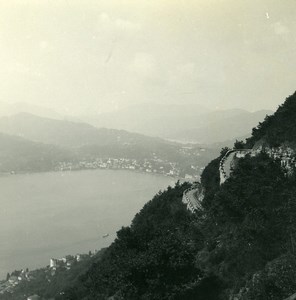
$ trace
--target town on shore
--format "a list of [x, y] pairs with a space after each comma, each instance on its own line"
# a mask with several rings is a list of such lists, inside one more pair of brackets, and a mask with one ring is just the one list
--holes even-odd
[[[51, 258], [49, 261], [49, 265], [43, 268], [32, 270], [27, 269], [16, 270], [10, 273], [7, 273], [6, 279], [0, 281], [0, 296], [8, 293], [13, 295], [16, 289], [19, 285], [27, 283], [38, 280], [42, 278], [49, 282], [58, 274], [62, 272], [69, 271], [75, 266], [80, 263], [89, 260], [97, 254], [99, 250], [95, 250], [95, 251], [82, 254], [71, 255], [67, 255], [61, 258]], [[28, 295], [27, 300], [36, 300], [41, 299], [40, 295]]]

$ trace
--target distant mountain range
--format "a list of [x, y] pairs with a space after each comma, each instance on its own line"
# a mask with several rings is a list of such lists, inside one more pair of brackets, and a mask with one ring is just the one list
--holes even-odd
[[[212, 144], [224, 142], [228, 140], [239, 139], [242, 137], [250, 136], [249, 128], [253, 128], [267, 115], [271, 115], [273, 112], [269, 110], [263, 110], [254, 112], [250, 112], [241, 109], [221, 110], [211, 110], [197, 104], [176, 104], [172, 105], [152, 103], [147, 103], [130, 106], [111, 112], [98, 114], [77, 116], [67, 116], [45, 107], [21, 102], [10, 104], [4, 102], [0, 102], [0, 118], [7, 116], [13, 117], [14, 115], [23, 114], [22, 118], [29, 114], [41, 117], [63, 121], [67, 120], [73, 123], [87, 123], [92, 125], [97, 128], [107, 128], [111, 129], [124, 130], [150, 136], [163, 138], [184, 143], [191, 142], [202, 144]], [[72, 145], [77, 143], [81, 146], [80, 142], [85, 145], [86, 144], [94, 143], [83, 138], [70, 141], [69, 137], [64, 138], [66, 132], [62, 130], [60, 140], [56, 142], [59, 145], [68, 143]], [[53, 139], [58, 140], [58, 136], [50, 137], [48, 132], [46, 142], [51, 144]], [[87, 137], [91, 130], [91, 128], [83, 128], [88, 131]], [[58, 126], [63, 123], [56, 122], [54, 126]], [[80, 129], [81, 135], [84, 135], [82, 127]], [[89, 139], [93, 139], [92, 133]], [[93, 134], [96, 138], [97, 133]], [[52, 131], [56, 131], [54, 127]], [[22, 132], [17, 133], [22, 135]]]
[[45, 117], [57, 119], [64, 119], [63, 115], [58, 113], [52, 109], [45, 107], [37, 105], [30, 104], [25, 102], [17, 102], [13, 103], [1, 102], [0, 100], [0, 117], [14, 115], [16, 114], [26, 112], [24, 113], [29, 113], [43, 117]]
[[102, 146], [107, 145], [130, 144], [139, 143], [139, 142], [149, 144], [162, 141], [158, 138], [149, 137], [138, 134], [130, 133], [123, 130], [119, 130], [102, 128], [98, 129], [88, 124], [56, 119], [45, 118], [26, 113], [20, 113], [12, 116], [0, 118], [0, 132], [25, 138], [37, 142], [41, 142], [47, 144], [52, 144], [65, 147], [79, 147], [93, 145], [98, 145]]
[[116, 111], [90, 117], [88, 116], [80, 117], [87, 122], [99, 128], [103, 127], [119, 129], [123, 129], [129, 131], [184, 142], [196, 142], [202, 144], [208, 144], [221, 142], [250, 134], [250, 128], [255, 127], [260, 120], [264, 119], [265, 116], [274, 113], [269, 110], [263, 110], [252, 113], [242, 109], [222, 110], [211, 111], [198, 105], [162, 105], [149, 103], [130, 107]]
[[270, 115], [273, 111], [264, 110], [258, 111], [253, 113], [241, 110], [235, 111], [225, 111], [213, 112], [199, 117], [203, 124], [200, 124], [200, 127], [189, 129], [184, 129], [172, 134], [171, 138], [174, 138], [175, 140], [196, 142], [208, 144], [219, 143], [236, 138], [239, 139], [248, 135], [250, 135], [250, 129], [256, 126], [260, 120], [264, 119], [266, 115]]

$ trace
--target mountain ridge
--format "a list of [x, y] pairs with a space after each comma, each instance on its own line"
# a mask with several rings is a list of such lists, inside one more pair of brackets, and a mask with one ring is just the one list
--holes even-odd
[[[196, 142], [202, 144], [209, 144], [239, 137], [248, 134], [250, 127], [254, 127], [267, 114], [272, 114], [271, 110], [261, 110], [257, 112], [250, 112], [241, 109], [219, 110], [199, 110], [193, 106], [185, 106], [179, 105], [179, 107], [171, 109], [167, 106], [167, 111], [159, 109], [150, 106], [144, 109], [143, 106], [134, 107], [91, 117], [84, 116], [80, 118], [97, 127], [121, 128], [130, 131], [153, 136], [184, 142]], [[229, 128], [225, 138], [221, 138], [221, 131], [218, 130], [222, 127]], [[217, 134], [212, 136], [208, 134], [212, 131], [217, 130]], [[235, 127], [240, 128], [240, 130], [234, 131]]]

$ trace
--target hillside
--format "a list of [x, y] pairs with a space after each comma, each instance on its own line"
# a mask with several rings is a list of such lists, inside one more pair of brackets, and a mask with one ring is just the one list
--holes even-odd
[[256, 142], [261, 141], [272, 147], [277, 147], [284, 144], [284, 143], [288, 144], [294, 148], [296, 147], [296, 117], [295, 119], [296, 111], [296, 91], [293, 95], [289, 96], [286, 100], [278, 109], [274, 114], [265, 118], [263, 122], [260, 122], [258, 126], [253, 129], [252, 136], [251, 138], [247, 140], [247, 146], [250, 147], [254, 146]]
[[70, 161], [74, 159], [74, 155], [71, 151], [60, 148], [56, 146], [33, 142], [19, 137], [11, 136], [0, 133], [0, 172], [35, 172], [55, 170], [54, 169], [59, 161]]
[[[287, 179], [279, 164], [263, 154], [255, 158], [246, 158], [241, 161], [232, 178], [212, 194], [207, 194], [203, 204], [203, 211], [193, 214], [187, 212], [181, 201], [182, 193], [189, 185], [177, 185], [155, 196], [133, 220], [131, 227], [123, 228], [117, 233], [117, 239], [107, 250], [101, 261], [93, 265], [78, 281], [72, 288], [67, 289], [65, 295], [57, 299], [179, 299], [224, 300], [236, 295], [236, 299], [245, 300], [271, 299], [282, 300], [295, 292], [296, 267], [295, 244], [291, 240], [295, 233], [296, 209], [296, 182], [295, 177]], [[272, 189], [276, 184], [277, 190]]]
[[90, 145], [98, 145], [102, 146], [107, 145], [114, 145], [128, 143], [130, 144], [139, 142], [148, 144], [160, 142], [159, 139], [147, 137], [142, 135], [129, 133], [122, 130], [115, 130], [103, 128], [98, 129], [88, 124], [41, 117], [26, 113], [21, 113], [8, 117], [4, 117], [0, 118], [0, 131], [7, 134], [18, 136], [37, 142], [41, 142], [47, 144], [52, 144], [65, 147], [78, 147]]

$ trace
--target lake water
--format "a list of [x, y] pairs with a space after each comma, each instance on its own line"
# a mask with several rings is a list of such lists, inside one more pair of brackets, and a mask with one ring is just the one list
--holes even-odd
[[[163, 190], [169, 185], [174, 185], [175, 181], [171, 178], [155, 175], [135, 173], [129, 171], [93, 170], [92, 171], [58, 172], [4, 176], [0, 177], [0, 279], [5, 277], [7, 272], [27, 267], [31, 269], [48, 265], [51, 257], [58, 258], [68, 254], [84, 253], [108, 246], [114, 239], [117, 231], [123, 226], [128, 226], [134, 216], [159, 190]], [[107, 232], [110, 237], [102, 238]]]

